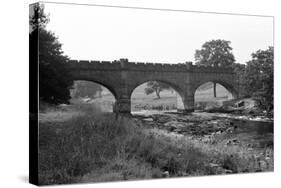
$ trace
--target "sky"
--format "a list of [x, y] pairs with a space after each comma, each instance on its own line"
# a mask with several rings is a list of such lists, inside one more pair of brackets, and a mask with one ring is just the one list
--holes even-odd
[[260, 49], [266, 49], [270, 46], [273, 46], [273, 17], [249, 16], [241, 15], [219, 14], [187, 12], [150, 10], [119, 8], [61, 4], [45, 3], [45, 12], [49, 15], [50, 21], [47, 26], [47, 29], [53, 31], [63, 45], [62, 49], [66, 55], [72, 59], [83, 60], [100, 60], [111, 61], [126, 57], [131, 62], [174, 63], [183, 63], [187, 61], [195, 62], [194, 55], [196, 49], [200, 49], [205, 42], [215, 39], [223, 39], [231, 42], [231, 46], [237, 63], [245, 63], [251, 59], [251, 54]]

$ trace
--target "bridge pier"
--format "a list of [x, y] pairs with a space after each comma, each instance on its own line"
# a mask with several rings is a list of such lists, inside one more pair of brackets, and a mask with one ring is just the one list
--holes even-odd
[[117, 99], [114, 105], [113, 112], [115, 113], [130, 114], [131, 112], [131, 103], [130, 99]]
[[195, 107], [194, 104], [194, 95], [188, 95], [184, 97], [183, 101], [184, 105], [184, 108], [183, 112], [185, 113], [189, 113], [194, 112]]

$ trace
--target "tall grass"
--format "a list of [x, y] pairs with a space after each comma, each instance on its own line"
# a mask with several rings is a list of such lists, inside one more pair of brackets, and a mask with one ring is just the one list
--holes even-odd
[[75, 181], [85, 174], [90, 172], [94, 169], [99, 168], [106, 164], [122, 153], [123, 148], [135, 131], [134, 126], [128, 119], [123, 118], [115, 119], [115, 117], [111, 115], [102, 115], [94, 108], [83, 106], [84, 113], [67, 121], [60, 123], [50, 123], [40, 124], [39, 133], [39, 166], [40, 184], [67, 183], [75, 182]]
[[167, 137], [143, 131], [142, 127], [132, 119], [121, 116], [117, 117], [113, 114], [105, 114], [100, 112], [99, 109], [91, 105], [80, 105], [72, 108], [81, 111], [80, 115], [74, 117], [64, 122], [50, 122], [40, 123], [39, 132], [39, 182], [41, 185], [54, 184], [60, 184], [80, 182], [109, 181], [133, 179], [139, 179], [169, 177], [174, 177], [190, 175], [202, 175], [223, 173], [214, 168], [210, 167], [210, 162], [215, 162], [224, 168], [232, 170], [232, 172], [242, 172], [245, 166], [251, 159], [245, 160], [238, 156], [230, 156], [226, 154], [207, 152], [198, 147], [194, 144], [183, 139], [176, 142]]
[[[191, 150], [186, 152], [182, 157], [178, 157], [179, 152], [179, 148], [173, 146], [168, 140], [156, 138], [154, 135], [146, 135], [142, 130], [133, 120], [122, 116], [117, 117], [112, 114], [102, 114], [94, 107], [85, 105], [76, 107], [84, 112], [79, 115], [65, 122], [41, 123], [39, 130], [39, 174], [40, 184], [56, 184], [71, 183], [83, 181], [104, 181], [129, 179], [158, 178], [163, 176], [163, 172], [167, 171], [172, 175], [176, 175], [180, 171], [186, 170], [187, 166], [181, 163], [187, 160], [200, 161], [198, 158], [199, 151]], [[193, 168], [188, 168], [188, 170], [195, 169], [195, 165]]]

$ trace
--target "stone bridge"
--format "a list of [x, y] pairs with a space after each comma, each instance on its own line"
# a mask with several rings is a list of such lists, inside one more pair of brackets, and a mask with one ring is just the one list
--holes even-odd
[[181, 97], [184, 107], [184, 111], [189, 112], [194, 111], [194, 95], [197, 88], [201, 85], [207, 82], [211, 82], [218, 83], [225, 87], [234, 97], [238, 97], [238, 88], [235, 82], [235, 76], [233, 70], [229, 68], [211, 67], [198, 66], [194, 65], [190, 62], [183, 64], [164, 64], [142, 63], [129, 62], [127, 59], [119, 59], [121, 60], [111, 62], [105, 61], [84, 61], [70, 60], [68, 63], [73, 79], [76, 80], [93, 81], [109, 89], [116, 99], [116, 103], [114, 107], [114, 112], [125, 113], [131, 113], [131, 95], [135, 88], [148, 81], [159, 81], [170, 85]]

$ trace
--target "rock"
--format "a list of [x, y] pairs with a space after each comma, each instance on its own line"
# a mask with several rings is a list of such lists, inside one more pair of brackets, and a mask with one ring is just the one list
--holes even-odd
[[241, 101], [235, 104], [237, 105], [235, 106], [239, 107], [243, 107], [245, 104], [245, 102], [243, 101]]
[[162, 173], [162, 177], [169, 177], [169, 173], [170, 172], [166, 171]]
[[226, 130], [227, 133], [231, 133], [235, 130], [233, 129], [235, 128], [231, 127], [227, 129]]
[[265, 157], [265, 160], [270, 160], [272, 158], [269, 157]]
[[227, 174], [233, 173], [233, 171], [228, 169], [226, 169], [223, 171]]
[[168, 127], [167, 129], [172, 132], [173, 131], [177, 128], [173, 127]]
[[70, 105], [67, 104], [61, 104], [57, 106], [61, 107], [66, 107]]
[[204, 143], [206, 143], [210, 142], [210, 137], [207, 135], [205, 135], [202, 139], [203, 144]]
[[235, 145], [239, 143], [240, 142], [236, 139], [231, 139], [233, 140], [228, 140], [226, 144], [227, 145]]
[[218, 135], [222, 134], [223, 131], [221, 130], [214, 133]]
[[182, 172], [181, 175], [184, 176], [188, 176], [188, 173], [184, 172]]
[[261, 160], [260, 159], [259, 164], [260, 168], [262, 169], [266, 169], [267, 167], [267, 163], [265, 161]]
[[146, 118], [142, 120], [147, 121], [151, 121], [149, 122], [153, 121], [153, 118]]
[[175, 129], [174, 131], [180, 134], [181, 134], [187, 131], [180, 129]]
[[55, 130], [56, 134], [59, 134], [60, 133], [62, 129], [58, 128]]
[[185, 127], [185, 124], [177, 121], [170, 121], [164, 124], [165, 127], [174, 127], [172, 128], [177, 129]]
[[213, 163], [209, 163], [210, 167], [220, 167], [220, 165], [218, 164]]

